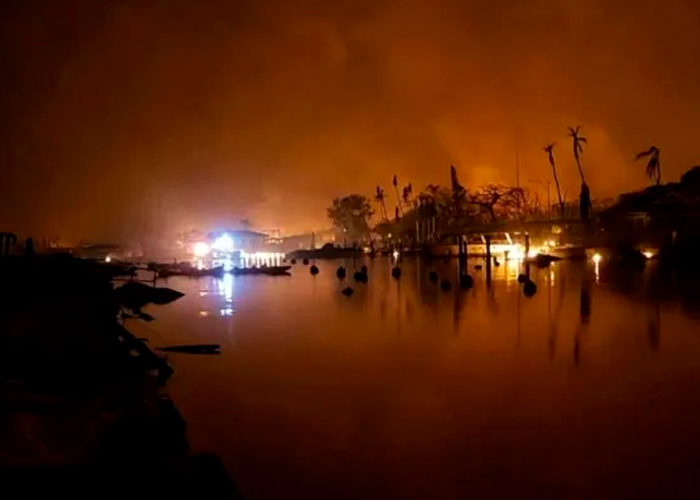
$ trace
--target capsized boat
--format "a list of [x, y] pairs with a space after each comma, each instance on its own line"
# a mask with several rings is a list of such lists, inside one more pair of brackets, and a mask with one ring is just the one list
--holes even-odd
[[255, 267], [241, 268], [235, 267], [231, 270], [232, 274], [237, 276], [241, 275], [256, 275], [279, 276], [290, 276], [289, 270], [292, 266], [263, 266], [261, 267]]

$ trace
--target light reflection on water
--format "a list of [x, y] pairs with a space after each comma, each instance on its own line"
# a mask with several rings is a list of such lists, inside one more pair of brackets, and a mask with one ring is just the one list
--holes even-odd
[[[471, 262], [469, 271], [475, 278], [474, 290], [443, 292], [426, 278], [433, 268], [456, 284], [456, 263], [404, 261], [401, 281], [390, 278], [391, 259], [368, 262], [370, 278], [368, 285], [338, 283], [334, 271], [341, 262], [318, 262], [320, 275], [312, 277], [307, 266], [295, 266], [292, 277], [231, 277], [199, 280], [171, 279], [167, 284], [188, 294], [179, 302], [149, 311], [158, 319], [147, 327], [158, 332], [152, 343], [222, 343], [222, 356], [171, 355], [176, 372], [169, 389], [188, 423], [189, 437], [195, 449], [219, 452], [245, 498], [505, 498], [589, 498], [596, 497], [673, 498], [695, 486], [695, 463], [700, 454], [700, 427], [695, 422], [700, 403], [700, 338], [697, 321], [698, 293], [677, 288], [678, 276], [660, 280], [650, 269], [624, 273], [588, 263], [557, 263], [550, 269], [530, 270], [539, 292], [531, 299], [525, 298], [516, 279], [522, 269], [508, 262], [493, 268], [491, 287]], [[348, 284], [356, 290], [350, 299], [339, 293]], [[352, 271], [352, 261], [342, 263]]]

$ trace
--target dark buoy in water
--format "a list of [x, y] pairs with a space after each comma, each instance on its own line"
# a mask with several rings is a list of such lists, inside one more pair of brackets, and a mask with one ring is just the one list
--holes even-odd
[[344, 295], [348, 297], [350, 297], [354, 292], [353, 288], [349, 287], [346, 287], [340, 292]]
[[446, 292], [451, 290], [452, 284], [450, 281], [445, 279], [446, 280], [442, 280], [440, 284], [440, 287], [442, 291]]
[[528, 279], [526, 275], [521, 273], [521, 274], [518, 275], [517, 279], [518, 283], [524, 283], [528, 281]]
[[344, 280], [346, 276], [346, 269], [342, 266], [341, 266], [337, 269], [336, 274], [338, 279], [340, 280]]
[[294, 259], [290, 259], [292, 260], [290, 261], [292, 265], [295, 265], [297, 263], [296, 259], [292, 258]]
[[434, 284], [437, 284], [438, 282], [438, 275], [436, 271], [431, 271], [428, 276], [429, 281]]
[[402, 274], [401, 268], [398, 267], [398, 266], [393, 268], [391, 273], [393, 278], [398, 279], [401, 277], [401, 272]]
[[537, 285], [531, 280], [527, 280], [525, 284], [524, 283], [523, 291], [526, 297], [530, 297], [534, 296], [537, 291]]
[[368, 269], [366, 265], [362, 265], [364, 266], [361, 266], [360, 272], [364, 273], [362, 274], [366, 274], [368, 273]]
[[367, 274], [362, 272], [363, 271], [356, 271], [354, 274], [354, 278], [356, 282], [365, 283], [369, 282], [368, 281], [368, 276]]
[[482, 269], [482, 265], [478, 264], [474, 266], [475, 270], [480, 271]]
[[319, 272], [319, 270], [317, 266], [316, 265], [312, 265], [310, 268], [310, 273], [313, 275], [317, 275]]
[[308, 265], [309, 263], [309, 259], [305, 258], [304, 258], [302, 262], [304, 266], [305, 265]]
[[500, 263], [497, 258], [494, 257], [493, 262], [493, 263], [495, 267], [499, 267], [500, 265]]
[[473, 279], [469, 274], [465, 274], [461, 276], [460, 277], [460, 287], [465, 290], [470, 289], [473, 287]]

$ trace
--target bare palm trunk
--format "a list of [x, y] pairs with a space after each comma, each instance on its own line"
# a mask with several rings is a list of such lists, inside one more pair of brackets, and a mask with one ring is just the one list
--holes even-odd
[[553, 173], [553, 177], [555, 181], [559, 203], [560, 209], [560, 214], [563, 218], [564, 214], [564, 203], [561, 192], [560, 185], [556, 168], [554, 161], [552, 161], [551, 164]]
[[397, 185], [394, 185], [394, 188], [397, 200], [397, 207], [399, 212], [402, 217], [403, 215], [403, 209], [400, 196]]
[[575, 150], [574, 153], [575, 158], [576, 162], [580, 175], [582, 181], [582, 185], [586, 184], [584, 175], [581, 164], [580, 157], [580, 156], [577, 150]]

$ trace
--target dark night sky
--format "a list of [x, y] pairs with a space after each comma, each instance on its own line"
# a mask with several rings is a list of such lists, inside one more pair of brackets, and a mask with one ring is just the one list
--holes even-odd
[[250, 217], [258, 228], [278, 228], [295, 231], [326, 226], [325, 209], [332, 197], [352, 191], [372, 192], [378, 182], [389, 188], [392, 173], [422, 189], [429, 182], [449, 184], [449, 163], [454, 163], [468, 188], [487, 182], [515, 183], [515, 150], [520, 152], [522, 178], [547, 179], [549, 172], [542, 146], [557, 139], [561, 175], [570, 200], [578, 193], [578, 179], [565, 135], [567, 125], [581, 125], [590, 142], [583, 163], [594, 197], [645, 185], [644, 165], [632, 162], [634, 153], [656, 143], [662, 150], [662, 177], [669, 180], [700, 161], [700, 64], [700, 4], [693, 0], [632, 1], [624, 0], [401, 0], [384, 2], [357, 0], [240, 0], [29, 1], [3, 3], [0, 11], [2, 72], [0, 102], [2, 185], [0, 227], [38, 234], [60, 234], [70, 237], [137, 239], [159, 228], [176, 230], [195, 225], [206, 227]]

